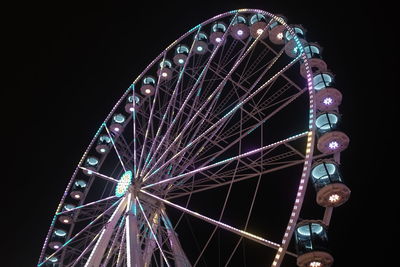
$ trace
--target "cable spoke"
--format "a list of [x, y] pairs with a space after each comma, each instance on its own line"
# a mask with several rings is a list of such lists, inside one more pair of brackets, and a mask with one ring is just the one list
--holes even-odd
[[101, 218], [119, 203], [121, 202], [122, 198], [120, 199], [114, 203], [107, 209], [99, 215], [93, 220], [85, 227], [71, 238], [58, 249], [53, 253], [47, 257], [46, 258], [45, 260], [38, 264], [38, 267], [42, 266], [45, 263], [51, 258], [55, 255], [65, 247], [79, 236], [84, 232], [91, 226]]
[[[208, 68], [217, 52], [223, 43], [221, 41], [215, 48], [208, 59], [208, 60], [205, 66], [202, 70], [194, 85], [192, 87], [190, 91], [175, 117], [172, 121], [162, 139], [158, 145], [146, 166], [143, 169], [141, 174], [142, 176], [144, 172], [156, 155], [161, 147], [165, 139], [165, 138], [171, 130], [173, 126], [184, 109], [184, 108], [193, 95], [193, 94], [196, 90], [198, 86], [205, 77], [205, 73], [207, 72]], [[162, 156], [156, 161], [155, 165], [156, 165], [163, 156]], [[167, 112], [164, 115], [163, 120], [165, 116], [166, 118]], [[227, 33], [225, 33], [224, 36], [225, 37]], [[171, 97], [170, 103], [171, 101], [173, 97]], [[174, 92], [175, 94], [175, 89]]]
[[118, 183], [118, 180], [114, 178], [108, 176], [97, 172], [93, 170], [83, 167], [80, 166], [79, 168], [86, 171], [91, 173], [101, 178], [103, 178], [109, 181], [111, 181], [117, 183]]
[[240, 102], [234, 107], [226, 114], [220, 119], [200, 135], [187, 145], [180, 151], [173, 156], [153, 172], [152, 173], [147, 175], [147, 179], [148, 178], [154, 175], [160, 170], [168, 165], [173, 160], [181, 154], [188, 150], [188, 149], [200, 140], [205, 136], [212, 130], [220, 124], [225, 121], [241, 107], [247, 102], [251, 99], [260, 91], [273, 81], [273, 80], [277, 78], [281, 72], [283, 72], [296, 62], [300, 58], [298, 57], [292, 61], [283, 68], [261, 86], [242, 101]]
[[116, 152], [120, 162], [125, 172], [126, 172], [126, 169], [124, 164], [119, 153], [117, 148], [116, 147], [113, 137], [112, 137], [110, 132], [106, 124], [104, 122], [104, 126], [111, 141], [115, 151]]
[[[257, 37], [251, 45], [245, 50], [243, 49], [244, 53], [240, 55], [229, 72], [228, 73], [219, 84], [198, 110], [197, 111], [190, 120], [180, 132], [178, 135], [164, 152], [158, 159], [150, 170], [149, 173], [156, 167], [159, 162], [163, 159], [167, 152], [169, 152], [171, 147], [178, 141], [181, 136], [189, 127], [193, 122], [199, 115], [200, 113], [215, 96], [217, 96], [221, 89], [225, 86], [226, 82], [228, 79], [248, 54], [252, 49], [258, 41], [259, 37]], [[209, 65], [208, 63], [204, 69], [210, 69]], [[185, 106], [185, 102], [181, 107], [181, 111], [184, 106]], [[227, 31], [228, 32], [229, 30], [229, 26]], [[231, 22], [232, 23], [233, 19]], [[211, 62], [210, 60], [209, 63]]]
[[277, 146], [296, 139], [306, 136], [308, 134], [308, 130], [307, 132], [301, 133], [285, 139], [263, 147], [226, 159], [213, 164], [196, 169], [187, 173], [181, 174], [177, 176], [162, 180], [158, 182], [148, 185], [144, 186], [143, 189], [144, 189], [157, 185], [165, 183], [169, 183], [169, 182], [184, 178], [184, 177], [191, 176], [201, 171], [203, 171], [224, 164], [228, 164], [233, 161], [237, 160], [241, 158], [247, 157], [254, 154], [259, 153], [266, 150], [271, 149]]
[[[236, 234], [254, 241], [271, 248], [278, 249], [280, 248], [280, 244], [273, 242], [258, 236], [242, 230], [240, 230], [231, 226], [216, 220], [210, 218], [188, 209], [180, 206], [167, 200], [163, 199], [152, 194], [142, 189], [141, 188], [140, 192], [164, 203], [179, 210], [189, 214], [197, 218], [224, 229]], [[296, 256], [295, 253], [287, 252], [289, 255]]]
[[57, 216], [60, 215], [70, 213], [72, 213], [80, 209], [88, 207], [99, 203], [102, 202], [110, 200], [117, 198], [117, 196], [111, 196], [109, 197], [95, 201], [82, 205], [76, 207], [72, 209], [63, 211], [56, 214]]

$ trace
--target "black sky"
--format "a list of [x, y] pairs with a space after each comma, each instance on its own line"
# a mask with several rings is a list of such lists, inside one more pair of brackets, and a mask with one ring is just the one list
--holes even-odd
[[[14, 2], [3, 8], [2, 55], [6, 81], [1, 90], [2, 137], [3, 142], [2, 179], [3, 205], [3, 239], [7, 243], [1, 266], [35, 266], [51, 220], [65, 187], [83, 152], [98, 128], [117, 100], [133, 80], [165, 47], [192, 27], [209, 18], [223, 12], [240, 8], [257, 8], [286, 16], [290, 23], [302, 24], [308, 30], [307, 37], [308, 41], [316, 41], [324, 47], [324, 58], [329, 68], [336, 74], [337, 86], [345, 96], [340, 110], [343, 115], [342, 129], [352, 138], [349, 149], [342, 154], [342, 171], [352, 192], [350, 201], [335, 211], [330, 232], [334, 254], [339, 267], [352, 266], [348, 262], [360, 263], [354, 266], [371, 266], [392, 257], [387, 250], [394, 244], [383, 240], [397, 233], [398, 224], [393, 222], [393, 215], [400, 210], [394, 204], [390, 189], [399, 176], [392, 164], [397, 135], [394, 129], [397, 120], [394, 115], [398, 109], [395, 98], [398, 85], [394, 82], [396, 75], [393, 68], [398, 49], [395, 43], [391, 24], [395, 19], [385, 4], [354, 3], [350, 5], [336, 2], [284, 1], [218, 1], [165, 2], [144, 1], [138, 5], [131, 1], [101, 1], [83, 4], [68, 1], [40, 2]], [[362, 249], [363, 253], [356, 252], [355, 248]]]

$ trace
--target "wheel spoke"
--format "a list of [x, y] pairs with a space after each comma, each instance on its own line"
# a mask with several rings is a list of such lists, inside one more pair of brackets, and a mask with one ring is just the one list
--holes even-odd
[[121, 200], [123, 199], [120, 199], [114, 203], [107, 209], [99, 215], [93, 220], [85, 227], [71, 238], [58, 249], [53, 253], [49, 256], [45, 258], [45, 260], [38, 264], [38, 267], [39, 267], [46, 263], [51, 258], [59, 252], [65, 247], [79, 236], [84, 232], [90, 227], [107, 213], [119, 203], [121, 203]]
[[[238, 57], [238, 58], [231, 69], [211, 94], [197, 111], [190, 120], [181, 131], [178, 135], [164, 152], [158, 159], [150, 170], [149, 173], [152, 171], [170, 150], [171, 147], [178, 141], [181, 136], [191, 125], [199, 115], [202, 111], [215, 96], [217, 96], [220, 91], [224, 86], [232, 74], [252, 49], [258, 41], [259, 37], [254, 40], [254, 42], [245, 50], [243, 50], [244, 53]], [[204, 70], [209, 70], [211, 61], [211, 59], [205, 67]], [[180, 110], [186, 105], [186, 101], [185, 101]], [[229, 31], [229, 26], [227, 31]], [[232, 110], [235, 111], [236, 109]]]
[[173, 156], [158, 168], [156, 169], [151, 173], [147, 175], [147, 179], [152, 176], [156, 174], [160, 170], [168, 165], [173, 160], [181, 154], [188, 150], [188, 149], [200, 140], [216, 127], [223, 122], [225, 122], [229, 117], [230, 116], [242, 106], [252, 98], [260, 91], [273, 81], [273, 80], [277, 78], [279, 73], [283, 72], [292, 65], [296, 62], [297, 62], [298, 58], [297, 58], [292, 61], [266, 82], [242, 101], [239, 103], [226, 114], [219, 120], [191, 142], [188, 144], [180, 151]]
[[190, 172], [181, 174], [177, 176], [162, 180], [158, 182], [148, 185], [144, 186], [143, 189], [144, 189], [155, 186], [160, 184], [167, 183], [193, 175], [199, 172], [225, 164], [228, 164], [233, 161], [246, 157], [250, 156], [254, 154], [259, 153], [266, 150], [271, 149], [275, 147], [285, 143], [308, 135], [308, 130], [307, 132], [301, 133], [285, 139], [263, 147], [229, 158], [210, 165], [199, 168]]
[[104, 122], [104, 126], [111, 141], [115, 151], [122, 166], [125, 172], [126, 172], [126, 169], [119, 152], [118, 153], [118, 149], [117, 149], [115, 144], [114, 139], [111, 135], [111, 134], [106, 124]]
[[[162, 139], [158, 145], [146, 166], [143, 169], [141, 174], [142, 176], [144, 172], [150, 164], [160, 149], [161, 148], [166, 136], [168, 135], [171, 130], [173, 126], [184, 109], [184, 108], [193, 95], [196, 90], [198, 86], [205, 77], [205, 73], [207, 72], [208, 68], [217, 52], [223, 43], [221, 41], [216, 47], [213, 51], [207, 62], [205, 66], [201, 72], [195, 83], [192, 87], [190, 91], [175, 117], [172, 121]], [[164, 152], [161, 157], [158, 159], [154, 165], [156, 165], [163, 156]], [[164, 117], [162, 118], [166, 117], [167, 112], [166, 112]], [[225, 38], [227, 33], [225, 33], [224, 36]], [[172, 99], [174, 97], [171, 97], [171, 101]]]
[[[278, 249], [280, 248], [280, 244], [273, 242], [258, 236], [242, 230], [240, 230], [231, 226], [216, 220], [210, 218], [188, 209], [180, 206], [176, 204], [162, 198], [156, 196], [144, 190], [139, 190], [144, 194], [155, 199], [164, 203], [181, 211], [189, 214], [197, 218], [219, 227], [223, 229], [227, 230], [238, 235], [254, 241], [271, 248]], [[294, 256], [296, 255], [290, 252], [286, 252], [289, 254]]]
[[59, 215], [67, 214], [68, 213], [72, 213], [80, 209], [88, 207], [105, 201], [111, 200], [117, 198], [117, 196], [111, 196], [109, 197], [95, 201], [82, 205], [76, 207], [72, 209], [63, 211], [61, 212], [56, 213], [57, 217]]
[[110, 181], [117, 183], [118, 183], [118, 180], [114, 178], [108, 176], [95, 171], [87, 168], [83, 167], [80, 166], [79, 168], [86, 171], [91, 173], [94, 174], [94, 175], [107, 180]]

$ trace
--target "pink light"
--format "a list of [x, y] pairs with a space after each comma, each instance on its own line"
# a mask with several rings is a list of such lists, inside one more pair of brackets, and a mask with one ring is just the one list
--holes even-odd
[[243, 33], [243, 30], [238, 30], [237, 33], [239, 36], [243, 35], [244, 31]]
[[145, 89], [145, 93], [148, 94], [152, 93], [151, 92], [151, 90], [149, 89]]
[[64, 219], [63, 222], [65, 223], [69, 223], [69, 220], [68, 219]]
[[120, 130], [117, 126], [116, 128], [115, 126], [114, 131], [119, 132]]
[[219, 43], [223, 40], [219, 37], [218, 37], [214, 40], [218, 43]]
[[257, 29], [256, 33], [259, 35], [261, 35], [263, 33], [263, 29]]
[[79, 199], [80, 197], [80, 195], [79, 194], [75, 194], [74, 197]]
[[165, 72], [162, 72], [161, 76], [162, 74], [162, 77], [167, 77], [169, 75]]

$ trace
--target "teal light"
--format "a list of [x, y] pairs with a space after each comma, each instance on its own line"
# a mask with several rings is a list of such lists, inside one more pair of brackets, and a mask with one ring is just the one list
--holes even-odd
[[176, 51], [178, 54], [185, 53], [189, 53], [189, 49], [188, 47], [183, 45], [179, 45], [176, 49]]
[[69, 211], [75, 208], [76, 206], [72, 204], [65, 204], [64, 209], [68, 211]]
[[265, 21], [265, 16], [261, 14], [256, 14], [252, 16], [250, 20], [250, 24], [252, 25], [257, 22], [261, 21]]
[[87, 184], [84, 180], [77, 180], [75, 183], [76, 186], [83, 188], [85, 188]]
[[129, 187], [132, 183], [132, 178], [133, 176], [132, 171], [126, 171], [120, 178], [115, 190], [115, 195], [118, 197], [122, 197], [127, 191]]
[[[128, 102], [131, 103], [133, 103], [132, 98], [133, 100], [133, 96], [131, 94], [128, 98]], [[135, 96], [135, 102], [136, 104], [139, 103], [140, 100], [138, 96]]]
[[330, 74], [324, 73], [314, 76], [313, 79], [314, 89], [318, 91], [326, 87], [331, 85], [333, 81], [333, 77]]
[[116, 123], [120, 123], [120, 124], [124, 122], [125, 120], [125, 116], [124, 116], [121, 114], [116, 114], [113, 118]]
[[333, 175], [336, 171], [336, 167], [334, 164], [330, 163], [322, 163], [313, 168], [313, 169], [311, 173], [312, 177], [316, 180], [323, 179], [327, 179], [329, 175]]
[[103, 144], [103, 142], [106, 143], [110, 143], [111, 141], [110, 137], [107, 135], [101, 135], [99, 139], [101, 143], [102, 142]]
[[66, 236], [67, 233], [63, 230], [59, 229], [58, 229], [54, 231], [54, 234], [57, 236], [62, 237]]
[[[305, 225], [298, 228], [297, 229], [297, 233], [303, 236], [309, 236], [311, 235], [310, 231], [310, 227], [309, 225]], [[311, 226], [311, 232], [314, 234], [319, 234], [323, 231], [323, 227], [322, 226], [318, 224], [312, 223]]]
[[226, 31], [226, 27], [223, 23], [219, 22], [215, 23], [212, 27], [212, 31], [214, 32], [218, 32], [219, 31], [224, 32]]
[[87, 159], [87, 163], [92, 166], [96, 166], [98, 163], [98, 159], [94, 157], [90, 157]]
[[147, 78], [146, 76], [143, 80], [143, 84], [153, 84], [153, 86], [156, 82], [154, 78], [149, 76]]
[[338, 116], [334, 114], [330, 113], [326, 113], [319, 116], [318, 117], [315, 122], [318, 129], [323, 130], [328, 130], [334, 127], [338, 122]]
[[58, 260], [58, 258], [53, 256], [54, 257], [49, 258], [49, 261], [53, 263], [56, 263]]

